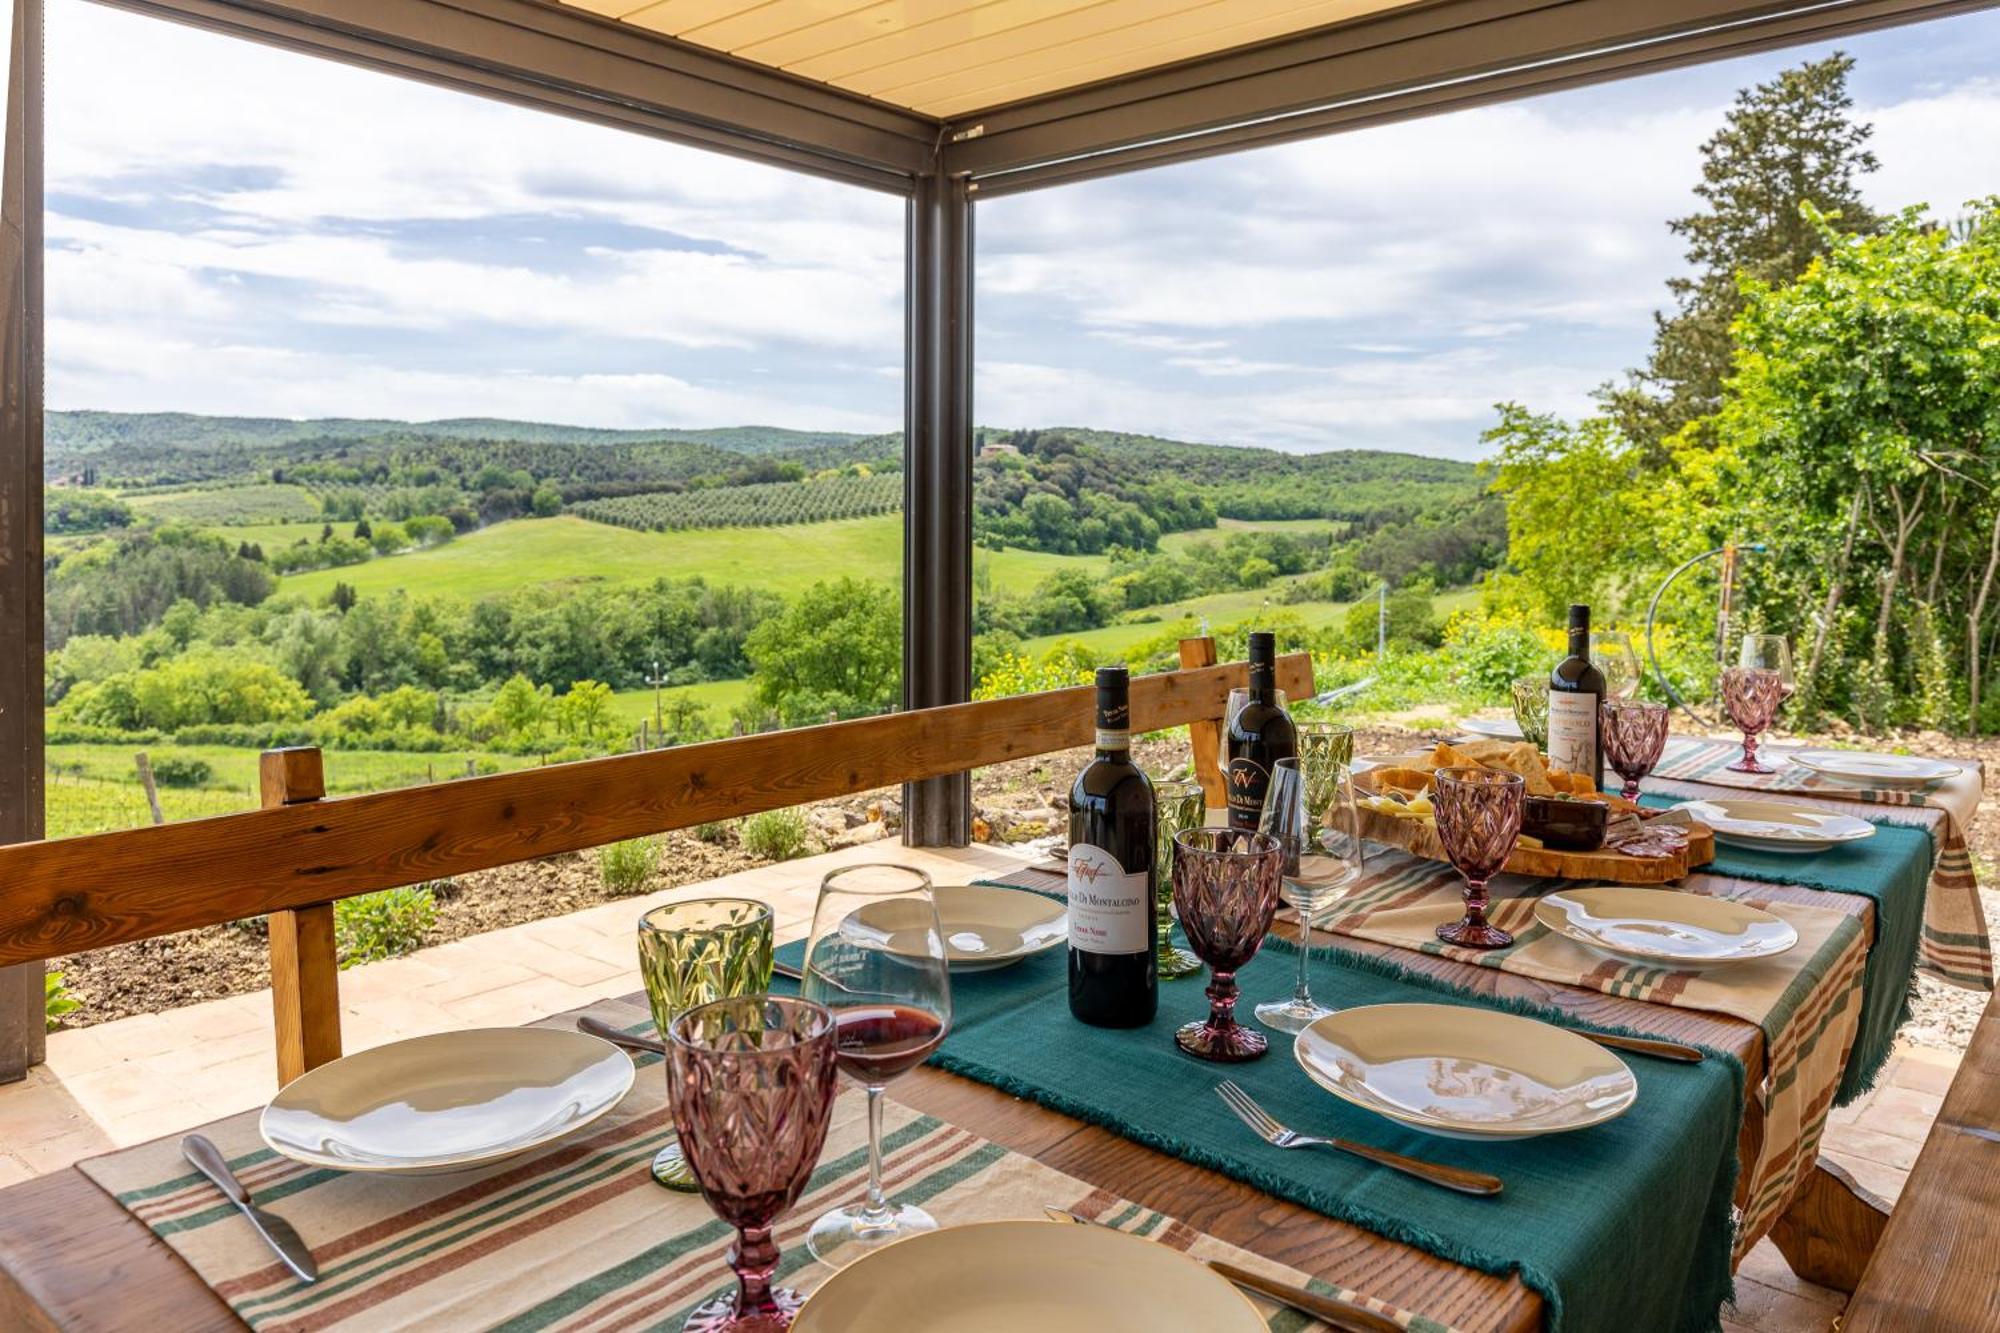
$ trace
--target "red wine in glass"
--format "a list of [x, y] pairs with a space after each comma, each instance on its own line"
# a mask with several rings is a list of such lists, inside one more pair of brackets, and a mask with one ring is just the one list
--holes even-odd
[[858, 1006], [835, 1011], [836, 1061], [840, 1070], [864, 1085], [885, 1083], [922, 1063], [937, 1049], [945, 1034], [945, 1024], [937, 1015], [911, 1006], [886, 1004], [875, 1006]]

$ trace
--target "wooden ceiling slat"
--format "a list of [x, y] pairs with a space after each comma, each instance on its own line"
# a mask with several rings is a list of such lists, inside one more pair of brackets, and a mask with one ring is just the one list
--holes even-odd
[[[738, 12], [681, 34], [686, 39], [740, 56], [745, 49], [782, 40], [804, 31], [822, 30], [851, 19], [859, 10], [884, 8], [873, 0], [765, 0], [761, 3], [739, 5]], [[762, 63], [780, 67], [778, 62], [753, 56]], [[910, 8], [906, 3], [888, 7], [900, 11]], [[877, 23], [876, 32], [887, 30], [887, 25]], [[900, 17], [891, 21], [900, 26]]]
[[794, 69], [799, 63], [877, 39], [892, 32], [945, 18], [966, 8], [967, 0], [873, 0], [845, 15], [814, 24], [771, 39], [737, 48], [733, 54], [777, 68]]
[[787, 66], [793, 73], [843, 86], [854, 76], [900, 60], [923, 57], [935, 51], [988, 39], [1012, 29], [1105, 4], [1112, 0], [989, 0], [975, 5], [966, 5], [942, 18], [836, 51], [822, 57], [799, 61]]
[[563, 0], [568, 5], [603, 17], [622, 19], [639, 10], [653, 4], [656, 0]]
[[749, 7], [755, 0], [659, 0], [627, 15], [623, 21], [674, 37], [681, 37], [691, 30], [731, 16]]

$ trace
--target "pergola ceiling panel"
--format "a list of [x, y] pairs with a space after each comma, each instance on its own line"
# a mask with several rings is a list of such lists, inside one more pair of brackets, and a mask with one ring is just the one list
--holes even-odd
[[945, 118], [1305, 31], [1401, 6], [1414, 0], [690, 0], [562, 0], [573, 7], [936, 117]]

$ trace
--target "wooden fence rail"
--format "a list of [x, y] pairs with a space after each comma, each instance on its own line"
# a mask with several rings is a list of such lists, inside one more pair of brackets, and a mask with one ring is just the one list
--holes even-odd
[[[289, 1077], [339, 1052], [331, 947], [331, 904], [335, 899], [1089, 744], [1093, 734], [1092, 687], [1081, 687], [911, 712], [327, 800], [316, 749], [269, 752], [264, 758], [264, 808], [238, 814], [62, 839], [0, 846], [0, 967], [271, 913], [281, 1075]], [[1132, 724], [1137, 732], [1193, 725], [1212, 735], [1230, 689], [1247, 678], [1241, 663], [1135, 677], [1132, 686]], [[1279, 659], [1278, 685], [1296, 699], [1312, 691], [1311, 659], [1302, 652]], [[1205, 643], [1182, 660], [1213, 661], [1213, 643]]]

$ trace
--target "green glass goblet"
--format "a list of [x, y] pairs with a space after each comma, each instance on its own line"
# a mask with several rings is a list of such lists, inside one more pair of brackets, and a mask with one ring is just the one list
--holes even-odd
[[[656, 1029], [665, 1036], [674, 1020], [688, 1010], [720, 1000], [767, 992], [773, 967], [774, 919], [771, 907], [754, 899], [718, 898], [689, 899], [656, 907], [641, 916], [637, 935], [640, 967]], [[656, 1182], [680, 1192], [696, 1193], [699, 1187], [676, 1140], [657, 1153], [650, 1168]]]
[[1174, 922], [1171, 872], [1174, 836], [1184, 830], [1202, 827], [1207, 816], [1204, 790], [1195, 781], [1163, 780], [1154, 782], [1158, 841], [1153, 870], [1156, 899], [1156, 969], [1159, 980], [1171, 980], [1201, 974], [1205, 968], [1198, 957], [1170, 942]]
[[1354, 750], [1354, 730], [1346, 724], [1321, 721], [1296, 723], [1296, 755], [1303, 784], [1304, 806], [1310, 827], [1324, 826], [1328, 809], [1334, 803], [1342, 776], [1352, 763]]

